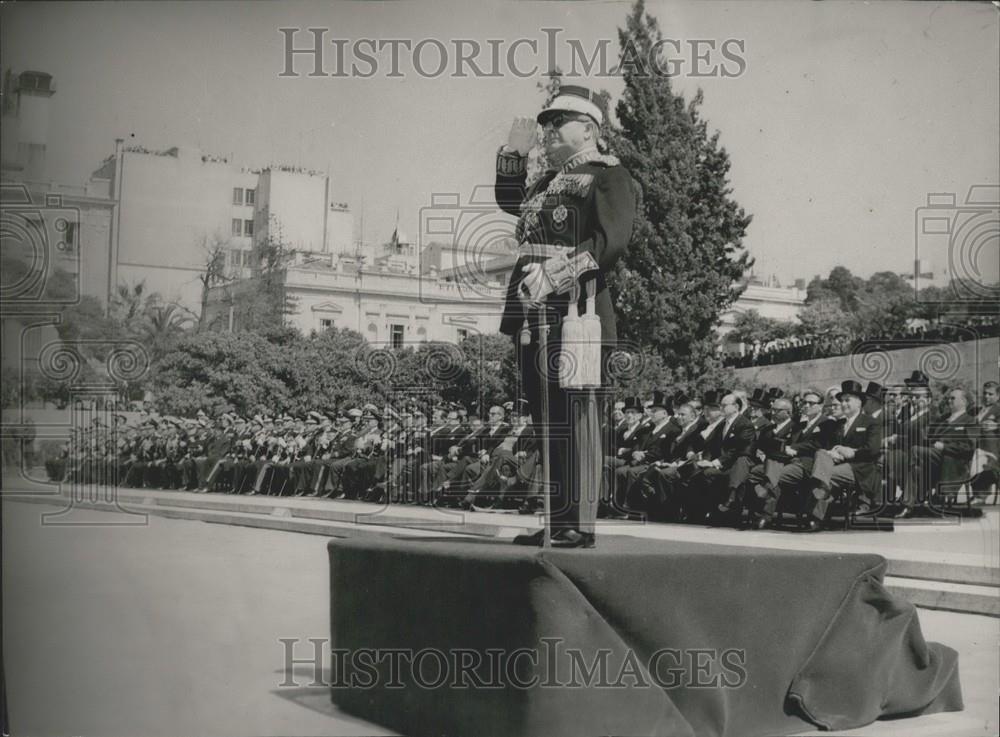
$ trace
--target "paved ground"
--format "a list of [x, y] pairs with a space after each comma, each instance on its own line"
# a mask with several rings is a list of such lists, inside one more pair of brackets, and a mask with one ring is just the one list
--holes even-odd
[[[204, 735], [382, 735], [386, 730], [339, 713], [329, 702], [326, 688], [308, 689], [308, 668], [296, 668], [297, 688], [278, 688], [286, 676], [282, 639], [329, 636], [326, 550], [324, 537], [151, 517], [143, 527], [106, 526], [122, 516], [88, 511], [80, 518], [97, 524], [85, 527], [40, 527], [39, 515], [50, 510], [42, 505], [5, 502], [3, 524], [4, 647], [10, 714], [15, 735], [77, 735], [102, 737], [193, 734]], [[925, 636], [958, 649], [967, 709], [963, 712], [881, 723], [847, 733], [877, 737], [996, 735], [1000, 727], [997, 712], [1000, 619], [922, 610], [920, 615]]]
[[[335, 712], [325, 689], [277, 688], [284, 678], [283, 637], [328, 637], [329, 630], [326, 540], [322, 537], [150, 517], [146, 527], [42, 527], [37, 523], [44, 506], [4, 503], [4, 657], [8, 682], [9, 712], [14, 735], [46, 736], [131, 737], [194, 735], [389, 735], [384, 729]], [[86, 520], [113, 524], [120, 516], [88, 511]]]

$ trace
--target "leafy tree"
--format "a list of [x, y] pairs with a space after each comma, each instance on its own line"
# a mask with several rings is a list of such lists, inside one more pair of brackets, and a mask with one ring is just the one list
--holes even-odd
[[854, 309], [854, 332], [859, 335], [878, 336], [890, 336], [904, 329], [909, 318], [915, 316], [916, 310], [913, 288], [904, 279], [894, 272], [885, 271], [873, 274], [853, 295]]
[[280, 375], [287, 361], [286, 350], [253, 333], [199, 333], [186, 335], [178, 341], [173, 350], [154, 365], [151, 387], [156, 397], [156, 404], [165, 412], [192, 416], [199, 408], [214, 415], [233, 410], [245, 415], [263, 411], [284, 411], [289, 405], [290, 391]]
[[717, 363], [715, 330], [719, 315], [737, 299], [743, 288], [741, 279], [753, 262], [741, 244], [751, 219], [733, 199], [728, 181], [729, 155], [719, 142], [719, 132], [711, 133], [700, 113], [703, 96], [700, 90], [689, 103], [672, 88], [670, 78], [647, 68], [646, 61], [663, 37], [656, 20], [645, 13], [643, 0], [637, 1], [619, 34], [625, 90], [615, 109], [621, 126], [609, 132], [611, 148], [641, 185], [644, 196], [635, 238], [609, 281], [615, 297], [620, 335], [626, 342], [658, 354], [666, 365], [675, 367], [678, 382], [695, 378]]
[[854, 337], [854, 323], [850, 315], [843, 310], [837, 297], [809, 303], [799, 314], [800, 323], [796, 328], [797, 335], [816, 342], [817, 349], [828, 350], [833, 347], [847, 347], [847, 343]]
[[835, 266], [826, 279], [814, 278], [807, 287], [807, 303], [826, 300], [830, 297], [836, 297], [840, 302], [841, 309], [847, 312], [853, 312], [858, 308], [857, 295], [864, 287], [864, 280], [852, 274], [845, 266]]
[[513, 345], [509, 337], [497, 334], [478, 335], [471, 334], [458, 345], [464, 361], [464, 368], [455, 379], [444, 387], [442, 394], [446, 400], [461, 402], [467, 406], [478, 400], [481, 404], [494, 404], [519, 397], [519, 378]]
[[752, 309], [736, 314], [733, 329], [727, 336], [730, 341], [751, 344], [765, 344], [770, 341], [788, 337], [793, 329], [793, 324], [761, 316], [758, 311]]

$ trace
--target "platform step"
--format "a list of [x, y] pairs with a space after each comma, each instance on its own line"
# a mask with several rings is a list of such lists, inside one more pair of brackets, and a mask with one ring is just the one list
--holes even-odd
[[918, 581], [928, 580], [988, 587], [994, 587], [1000, 596], [1000, 568], [945, 562], [931, 562], [895, 556], [891, 553], [885, 553], [889, 564], [889, 571], [892, 576]]
[[894, 576], [887, 576], [884, 582], [888, 590], [920, 607], [972, 614], [977, 614], [1000, 617], [1000, 589], [992, 586], [981, 586], [948, 582], [911, 579]]
[[[118, 504], [101, 501], [79, 500], [74, 503], [75, 508], [117, 513], [138, 513], [173, 519], [197, 520], [211, 523], [233, 525], [345, 538], [394, 536], [399, 537], [439, 537], [443, 535], [473, 539], [478, 536], [435, 530], [418, 529], [370, 523], [361, 524], [331, 520], [309, 520], [282, 513], [288, 510], [278, 509], [250, 513], [157, 504], [136, 504], [118, 500]], [[32, 495], [4, 494], [4, 500], [8, 502], [34, 503], [68, 507], [68, 498], [51, 495]]]

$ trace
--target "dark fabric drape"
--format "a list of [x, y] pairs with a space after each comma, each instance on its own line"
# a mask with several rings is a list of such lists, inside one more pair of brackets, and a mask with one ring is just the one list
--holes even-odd
[[[877, 718], [962, 709], [955, 651], [923, 639], [915, 609], [882, 587], [886, 563], [880, 556], [810, 553], [599, 536], [596, 550], [529, 549], [495, 542], [338, 539], [330, 542], [332, 647], [354, 652], [361, 648], [437, 649], [443, 652], [535, 651], [537, 664], [523, 657], [515, 670], [523, 682], [535, 674], [541, 682], [527, 688], [423, 688], [404, 673], [401, 688], [390, 688], [386, 662], [380, 665], [378, 682], [370, 688], [333, 688], [333, 700], [346, 711], [410, 735], [644, 735], [724, 737], [787, 734], [819, 727], [845, 729], [866, 725]], [[568, 683], [566, 658], [557, 658], [555, 670], [546, 659], [554, 650], [544, 639], [557, 637], [564, 651], [574, 649], [586, 664], [604, 657], [608, 681], [547, 688], [545, 683]], [[630, 667], [637, 678], [615, 678]], [[476, 671], [486, 676], [488, 661]]]

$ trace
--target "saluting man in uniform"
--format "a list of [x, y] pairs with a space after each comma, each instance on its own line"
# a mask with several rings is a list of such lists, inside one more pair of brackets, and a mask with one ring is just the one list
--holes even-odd
[[[588, 283], [596, 290], [596, 311], [601, 321], [602, 348], [608, 352], [617, 342], [615, 311], [604, 279], [627, 248], [631, 238], [639, 200], [638, 186], [616, 158], [599, 151], [599, 132], [605, 116], [590, 89], [564, 85], [548, 107], [534, 119], [515, 118], [507, 144], [498, 151], [495, 196], [501, 209], [519, 218], [515, 234], [522, 247], [511, 276], [500, 331], [513, 337], [518, 348], [522, 388], [535, 416], [541, 425], [542, 387], [538, 359], [538, 310], [561, 319], [567, 315], [570, 293], [577, 293], [579, 315], [585, 312]], [[578, 438], [557, 438], [550, 432], [548, 436], [552, 491], [552, 545], [560, 547], [593, 547], [597, 499], [581, 493], [578, 464], [572, 449], [578, 446]], [[548, 386], [548, 420], [550, 427], [574, 430], [568, 393], [560, 389], [556, 370], [546, 370]], [[543, 127], [545, 153], [552, 168], [528, 188], [526, 167], [527, 155], [536, 142], [536, 122]], [[569, 280], [556, 277], [560, 260], [588, 253], [597, 267]], [[562, 256], [550, 260], [532, 251], [530, 244], [564, 247]], [[560, 348], [560, 324], [552, 324], [547, 344], [549, 356], [557, 356]], [[519, 346], [519, 334], [530, 317], [531, 345]], [[519, 544], [542, 544], [543, 533], [516, 539]], [[602, 447], [585, 451], [603, 457]], [[602, 385], [608, 381], [602, 369]], [[598, 408], [603, 416], [603, 397]]]

